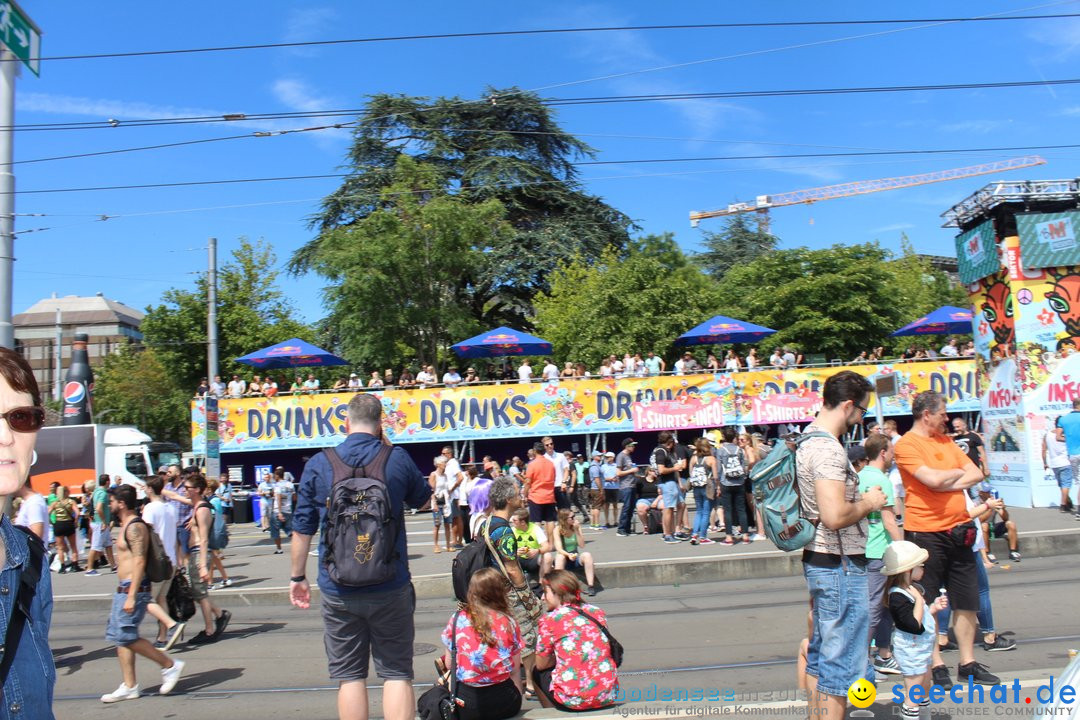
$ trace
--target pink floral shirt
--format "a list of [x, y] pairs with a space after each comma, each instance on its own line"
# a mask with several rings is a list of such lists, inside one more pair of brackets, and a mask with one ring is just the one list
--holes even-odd
[[[579, 612], [574, 605], [563, 605], [541, 617], [539, 621], [537, 655], [554, 656], [556, 661], [551, 677], [551, 695], [558, 702], [570, 708], [583, 709], [603, 707], [614, 703], [618, 692], [617, 669], [611, 656], [609, 644], [598, 627]], [[583, 602], [579, 607], [606, 627], [606, 615], [601, 609]]]
[[[474, 686], [487, 686], [508, 680], [515, 669], [512, 659], [514, 655], [520, 653], [523, 645], [519, 627], [513, 619], [497, 612], [491, 613], [491, 633], [495, 640], [495, 645], [486, 645], [473, 627], [468, 615], [463, 611], [457, 616], [456, 639], [456, 673], [458, 681]], [[451, 646], [451, 630], [454, 624], [453, 616], [440, 637], [449, 652]]]

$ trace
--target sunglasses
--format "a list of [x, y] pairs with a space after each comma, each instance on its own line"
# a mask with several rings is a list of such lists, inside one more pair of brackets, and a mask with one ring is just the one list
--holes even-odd
[[45, 423], [45, 409], [38, 406], [24, 406], [11, 409], [4, 413], [0, 413], [0, 417], [6, 420], [12, 431], [23, 433], [37, 432]]

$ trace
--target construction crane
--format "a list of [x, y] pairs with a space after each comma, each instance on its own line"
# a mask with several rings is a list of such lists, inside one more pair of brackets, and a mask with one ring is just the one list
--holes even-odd
[[768, 212], [771, 208], [800, 204], [809, 204], [824, 200], [865, 194], [940, 182], [1041, 165], [1047, 163], [1042, 157], [1031, 155], [1008, 160], [922, 174], [899, 177], [859, 181], [810, 189], [793, 191], [775, 195], [759, 195], [754, 203], [735, 203], [722, 210], [706, 211], [690, 211], [691, 227], [697, 227], [701, 220], [750, 212], [756, 212], [762, 215], [761, 223], [763, 231], [767, 232], [769, 223]]

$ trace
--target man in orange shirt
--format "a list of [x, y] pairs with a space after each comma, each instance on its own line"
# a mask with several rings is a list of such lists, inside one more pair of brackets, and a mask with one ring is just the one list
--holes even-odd
[[528, 500], [530, 521], [536, 523], [544, 522], [548, 538], [554, 537], [553, 534], [558, 512], [555, 495], [555, 487], [556, 471], [555, 466], [545, 455], [545, 446], [541, 443], [535, 443], [534, 448], [536, 457], [528, 463], [525, 473], [524, 489]]
[[[949, 419], [944, 395], [925, 391], [912, 402], [913, 428], [895, 444], [895, 460], [906, 491], [905, 539], [925, 548], [929, 554], [921, 581], [926, 602], [931, 603], [942, 591], [946, 591], [955, 621], [954, 626], [960, 657], [958, 669], [959, 681], [964, 682], [970, 677], [974, 683], [996, 685], [1000, 680], [974, 659], [976, 616], [979, 605], [976, 569], [977, 555], [972, 549], [975, 539], [975, 526], [969, 514], [965, 491], [983, 481], [983, 473], [946, 433]], [[948, 689], [953, 683], [935, 642], [932, 668], [933, 682]]]

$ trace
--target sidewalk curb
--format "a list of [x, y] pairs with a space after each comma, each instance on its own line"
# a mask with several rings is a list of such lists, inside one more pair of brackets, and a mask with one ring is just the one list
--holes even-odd
[[[801, 574], [801, 556], [799, 552], [787, 553], [775, 550], [738, 553], [713, 554], [697, 559], [655, 560], [642, 563], [632, 560], [598, 563], [596, 567], [598, 586], [614, 588], [688, 584], [720, 581], [795, 576]], [[1025, 558], [1050, 557], [1080, 553], [1080, 528], [1065, 530], [1020, 532], [1019, 547]], [[222, 607], [254, 606], [289, 606], [288, 586], [213, 591], [210, 597]], [[453, 595], [450, 573], [414, 575], [413, 582], [418, 599], [450, 599]], [[80, 611], [107, 610], [111, 604], [112, 594], [54, 595], [54, 610]], [[993, 544], [1004, 564], [1008, 564], [1006, 553], [998, 546], [1000, 539]], [[312, 605], [319, 596], [318, 588], [312, 587]]]

